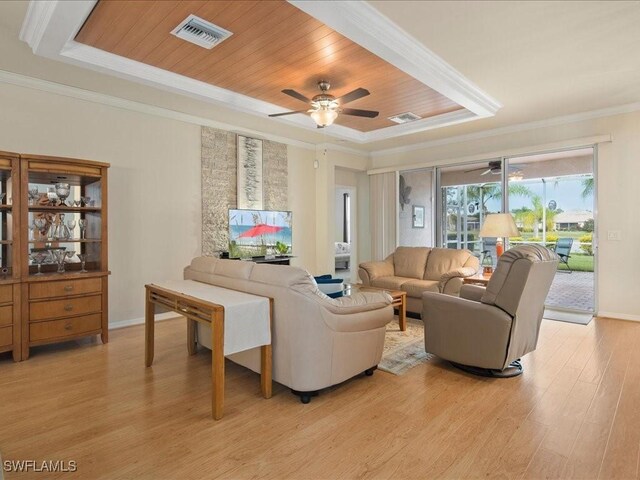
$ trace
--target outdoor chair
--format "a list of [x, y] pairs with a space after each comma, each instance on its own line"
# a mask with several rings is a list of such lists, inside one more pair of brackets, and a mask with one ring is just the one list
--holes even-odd
[[573, 238], [559, 238], [556, 243], [554, 248], [554, 252], [559, 256], [560, 263], [566, 264], [567, 270], [561, 270], [569, 272], [567, 273], [572, 273], [572, 269], [570, 267], [568, 263], [569, 260], [573, 242]]

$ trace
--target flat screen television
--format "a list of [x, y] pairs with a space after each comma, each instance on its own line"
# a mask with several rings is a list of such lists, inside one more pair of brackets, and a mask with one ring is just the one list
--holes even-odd
[[229, 258], [249, 258], [258, 256], [277, 255], [290, 255], [292, 250], [292, 213], [288, 211], [274, 211], [239, 209], [229, 209]]

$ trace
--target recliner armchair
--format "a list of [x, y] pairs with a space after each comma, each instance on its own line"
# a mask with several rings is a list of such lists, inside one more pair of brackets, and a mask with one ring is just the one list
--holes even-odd
[[522, 374], [522, 367], [518, 360], [536, 348], [539, 330], [544, 310], [544, 303], [558, 266], [558, 256], [546, 248], [536, 245], [520, 245], [509, 250], [500, 257], [495, 270], [486, 288], [473, 285], [464, 285], [457, 297], [428, 292], [423, 294], [423, 313], [425, 344], [426, 351], [449, 361], [455, 366], [471, 373], [499, 377], [508, 377]]

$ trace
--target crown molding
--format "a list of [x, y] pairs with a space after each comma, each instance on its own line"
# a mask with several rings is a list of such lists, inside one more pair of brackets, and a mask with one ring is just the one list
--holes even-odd
[[392, 155], [456, 143], [460, 143], [530, 130], [573, 123], [599, 118], [640, 111], [640, 101], [639, 102], [584, 112], [551, 118], [543, 120], [524, 123], [466, 134], [418, 143], [404, 146], [372, 151], [371, 156], [375, 158], [385, 156]]
[[[314, 13], [309, 13], [340, 32], [342, 18], [335, 13], [336, 7], [341, 14], [350, 17], [354, 31], [360, 35], [364, 47], [466, 108], [461, 110], [427, 118], [408, 124], [392, 126], [368, 132], [363, 132], [336, 124], [325, 129], [326, 135], [363, 144], [465, 122], [493, 115], [500, 105], [481, 91], [440, 58], [428, 50], [365, 2], [290, 2], [303, 10], [313, 7]], [[96, 0], [61, 1], [31, 0], [22, 28], [20, 39], [28, 43], [34, 54], [117, 77], [188, 96], [263, 118], [282, 107], [243, 95], [82, 44], [73, 40], [95, 5]], [[316, 127], [305, 114], [268, 119], [314, 132]], [[370, 29], [393, 40], [382, 56], [371, 47], [374, 34], [362, 35]]]
[[[301, 141], [287, 137], [272, 134], [206, 118], [139, 102], [53, 82], [37, 78], [0, 70], [0, 83], [9, 84], [64, 96], [76, 99], [155, 116], [187, 123], [230, 131], [235, 133], [277, 142], [310, 150], [316, 150], [316, 144]], [[334, 144], [327, 144], [328, 149], [344, 151], [369, 158], [369, 152]]]
[[475, 118], [482, 118], [495, 115], [502, 105], [470, 81], [441, 58], [368, 3], [363, 1], [330, 1], [289, 0], [290, 3], [411, 76], [475, 114]]
[[41, 1], [30, 1], [28, 5], [28, 9], [19, 34], [19, 38], [33, 48], [39, 45], [59, 0], [52, 0], [47, 2]]

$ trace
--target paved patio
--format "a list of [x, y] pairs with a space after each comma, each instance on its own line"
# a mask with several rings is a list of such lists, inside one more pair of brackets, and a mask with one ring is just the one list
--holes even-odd
[[575, 271], [572, 273], [566, 273], [560, 272], [556, 273], [551, 289], [547, 297], [546, 302], [546, 306], [576, 309], [584, 311], [594, 311], [594, 272], [579, 272]]

